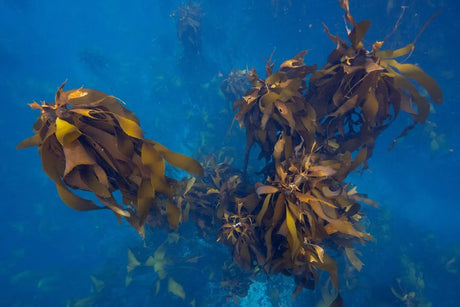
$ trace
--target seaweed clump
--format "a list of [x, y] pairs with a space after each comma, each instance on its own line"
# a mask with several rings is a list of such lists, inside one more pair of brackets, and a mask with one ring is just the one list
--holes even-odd
[[184, 49], [184, 54], [189, 55], [199, 55], [201, 52], [201, 18], [203, 14], [200, 3], [191, 1], [186, 4], [180, 5], [177, 10], [171, 14], [177, 18], [176, 27], [179, 40], [182, 42]]
[[248, 90], [241, 100], [234, 102], [235, 118], [246, 130], [245, 172], [251, 147], [257, 143], [261, 149], [259, 157], [266, 160], [264, 169], [265, 181], [254, 186], [255, 191], [244, 198], [236, 198], [236, 209], [224, 214], [219, 240], [231, 247], [234, 259], [242, 268], [252, 271], [262, 268], [266, 273], [292, 275], [297, 286], [293, 296], [299, 293], [303, 288], [314, 289], [319, 279], [319, 270], [327, 271], [338, 294], [333, 304], [341, 305], [342, 301], [339, 290], [337, 267], [327, 250], [343, 252], [354, 267], [359, 271], [363, 264], [355, 254], [354, 247], [356, 243], [364, 243], [372, 238], [360, 223], [364, 214], [361, 209], [363, 203], [377, 207], [376, 203], [344, 181], [351, 172], [365, 169], [377, 138], [396, 118], [402, 110], [413, 116], [413, 124], [406, 128], [393, 144], [418, 123], [424, 123], [429, 114], [430, 104], [428, 99], [421, 95], [413, 81], [425, 89], [434, 103], [442, 104], [442, 93], [435, 81], [416, 65], [399, 63], [396, 59], [413, 51], [415, 42], [397, 50], [380, 50], [385, 41], [373, 43], [371, 51], [365, 48], [362, 40], [370, 25], [370, 21], [366, 20], [356, 23], [349, 12], [348, 1], [340, 1], [347, 20], [353, 28], [348, 34], [349, 43], [331, 34], [325, 25], [326, 33], [337, 46], [328, 57], [328, 63], [318, 70], [313, 66], [305, 65], [303, 58], [306, 51], [281, 64], [278, 71], [274, 72], [271, 60], [266, 61], [266, 78], [262, 80], [254, 69], [247, 74], [253, 87]]
[[401, 111], [409, 113], [413, 118], [413, 124], [406, 128], [401, 135], [404, 135], [418, 123], [425, 123], [430, 111], [430, 101], [419, 92], [414, 81], [428, 92], [429, 96], [434, 103], [441, 104], [443, 100], [442, 91], [433, 78], [428, 75], [416, 65], [400, 63], [395, 59], [413, 53], [416, 40], [436, 14], [428, 20], [412, 43], [396, 50], [380, 50], [389, 37], [374, 43], [371, 50], [367, 50], [362, 42], [363, 38], [370, 26], [370, 21], [366, 20], [356, 23], [350, 13], [348, 1], [339, 1], [346, 12], [345, 17], [353, 28], [348, 34], [349, 45], [339, 37], [331, 34], [325, 24], [324, 27], [329, 37], [337, 46], [329, 55], [327, 64], [309, 79], [309, 89], [305, 96], [315, 109], [319, 121], [317, 139], [323, 142], [333, 142], [339, 144], [339, 152], [354, 151], [360, 148], [368, 147], [368, 158], [373, 149], [376, 138], [383, 131], [395, 120]]
[[[16, 148], [38, 147], [44, 171], [56, 185], [59, 196], [65, 204], [74, 209], [84, 211], [107, 208], [113, 211], [119, 220], [124, 217], [142, 236], [144, 232], [144, 224], [148, 215], [153, 211], [160, 216], [163, 212], [172, 228], [177, 228], [180, 217], [180, 210], [172, 201], [175, 182], [164, 174], [166, 161], [172, 165], [194, 174], [202, 175], [203, 171], [201, 165], [190, 157], [171, 151], [164, 146], [154, 141], [145, 139], [137, 117], [127, 109], [114, 97], [95, 90], [81, 88], [63, 92], [64, 83], [59, 88], [56, 94], [54, 103], [30, 104], [32, 108], [40, 110], [41, 114], [33, 126], [35, 135], [21, 142]], [[103, 206], [73, 193], [71, 189], [92, 192]], [[117, 190], [121, 192], [123, 204], [119, 204], [113, 194]]]
[[232, 102], [237, 101], [235, 100], [240, 100], [250, 86], [251, 85], [246, 75], [246, 71], [241, 69], [233, 69], [225, 78], [221, 83], [220, 88], [221, 91], [224, 95], [226, 99]]

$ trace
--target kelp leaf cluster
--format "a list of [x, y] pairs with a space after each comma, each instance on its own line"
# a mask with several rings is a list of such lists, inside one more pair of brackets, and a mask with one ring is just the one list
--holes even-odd
[[[41, 114], [34, 125], [34, 135], [19, 144], [18, 149], [37, 145], [41, 158], [43, 169], [56, 185], [59, 195], [64, 203], [74, 209], [84, 211], [105, 208], [111, 209], [119, 219], [124, 216], [142, 235], [145, 220], [152, 209], [160, 213], [164, 211], [172, 228], [177, 228], [181, 211], [171, 202], [174, 189], [172, 180], [165, 176], [165, 161], [188, 172], [199, 175], [204, 174], [201, 165], [190, 157], [171, 151], [161, 144], [144, 138], [138, 118], [114, 97], [95, 90], [81, 88], [63, 92], [64, 83], [57, 91], [54, 103], [32, 103], [30, 107], [40, 110]], [[91, 191], [103, 206], [75, 194], [71, 190]], [[117, 189], [121, 192], [123, 204], [119, 204], [113, 194]]]
[[246, 71], [241, 69], [232, 69], [231, 71], [220, 84], [220, 89], [222, 93], [228, 101], [233, 102], [242, 98], [242, 97], [246, 91], [250, 86], [250, 82], [246, 76]]
[[179, 5], [176, 12], [175, 10], [171, 15], [177, 17], [176, 25], [177, 35], [179, 39], [183, 44], [185, 53], [188, 54], [194, 54], [198, 55], [201, 51], [201, 19], [203, 14], [202, 11], [201, 4], [198, 2], [189, 1], [187, 4]]
[[216, 162], [214, 156], [203, 158], [204, 176], [194, 179], [192, 178], [178, 189], [183, 192], [176, 197], [178, 205], [182, 210], [182, 216], [184, 221], [191, 219], [206, 233], [216, 231], [221, 226], [219, 221], [223, 220], [227, 212], [237, 212], [236, 198], [245, 196], [245, 190], [249, 185], [243, 181], [243, 175], [241, 171], [237, 170], [231, 166], [231, 160], [226, 159], [221, 162]]
[[[218, 240], [230, 246], [233, 254], [234, 261], [249, 272], [261, 267], [268, 275], [281, 273], [294, 276], [297, 287], [295, 295], [303, 288], [314, 289], [319, 277], [317, 270], [324, 270], [329, 273], [334, 287], [339, 288], [336, 264], [324, 249], [332, 246], [336, 249], [342, 250], [349, 249], [350, 261], [357, 264], [359, 260], [353, 252], [353, 242], [362, 242], [373, 239], [370, 235], [364, 232], [359, 222], [362, 217], [361, 203], [376, 204], [363, 195], [358, 193], [348, 185], [342, 182], [340, 169], [344, 162], [348, 164], [348, 172], [358, 167], [352, 161], [351, 155], [341, 155], [335, 160], [329, 160], [317, 149], [310, 153], [300, 152], [292, 155], [280, 164], [277, 170], [282, 176], [276, 175], [265, 184], [260, 183], [255, 186], [255, 191], [243, 197], [235, 197], [233, 203], [227, 210], [236, 207], [236, 211], [225, 212]], [[284, 155], [287, 151], [283, 146], [280, 155]]]
[[247, 138], [244, 169], [246, 170], [251, 147], [256, 143], [260, 146], [261, 150], [260, 156], [269, 161], [273, 152], [273, 148], [277, 140], [277, 133], [285, 127], [289, 127], [290, 134], [295, 131], [309, 144], [313, 144], [316, 125], [315, 121], [316, 117], [315, 112], [303, 96], [303, 92], [306, 88], [305, 77], [315, 71], [317, 65], [309, 66], [304, 64], [303, 57], [308, 51], [303, 51], [292, 59], [281, 64], [279, 71], [272, 74], [273, 64], [267, 61], [266, 67], [267, 79], [260, 79], [255, 69], [247, 73], [253, 87], [247, 91], [243, 98], [234, 103], [234, 110], [239, 109], [234, 119], [239, 121], [240, 128], [244, 123]]
[[[428, 75], [418, 66], [411, 64], [403, 64], [394, 59], [410, 54], [414, 48], [415, 41], [407, 46], [394, 51], [386, 50], [380, 50], [386, 40], [374, 43], [371, 50], [366, 50], [362, 42], [363, 38], [370, 26], [370, 21], [355, 22], [349, 11], [348, 1], [341, 1], [341, 5], [346, 11], [346, 19], [353, 27], [348, 36], [351, 46], [337, 36], [332, 35], [324, 24], [324, 27], [329, 37], [337, 46], [329, 55], [328, 62], [324, 67], [313, 74], [309, 80], [309, 88], [305, 97], [315, 108], [319, 122], [317, 139], [330, 140], [341, 145], [339, 151], [354, 151], [364, 146], [368, 147], [370, 155], [377, 136], [393, 122], [401, 111], [411, 114], [414, 120], [412, 127], [417, 123], [424, 123], [429, 115], [430, 107], [430, 101], [418, 90], [417, 85], [425, 89], [434, 103], [439, 104], [443, 101], [442, 91], [433, 78]], [[426, 24], [421, 31], [425, 30]]]

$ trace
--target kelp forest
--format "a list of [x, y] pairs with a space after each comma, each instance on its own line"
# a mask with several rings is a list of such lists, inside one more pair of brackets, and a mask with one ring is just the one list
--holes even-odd
[[[331, 42], [326, 64], [309, 62], [307, 49], [312, 42], [300, 42], [298, 54], [276, 66], [273, 60], [273, 50], [266, 50], [265, 72], [236, 68], [222, 78], [218, 87], [230, 105], [223, 106], [232, 112], [233, 121], [212, 123], [228, 128], [228, 135], [239, 129], [245, 134], [246, 142], [237, 148], [207, 146], [212, 126], [196, 132], [202, 136], [201, 147], [192, 149], [192, 157], [172, 150], [154, 140], [146, 138], [139, 118], [129, 110], [130, 101], [89, 88], [65, 89], [65, 82], [58, 88], [53, 102], [31, 103], [30, 107], [40, 113], [33, 127], [34, 135], [21, 142], [17, 148], [37, 147], [44, 173], [55, 183], [57, 193], [64, 204], [78, 211], [106, 210], [112, 212], [120, 223], [128, 223], [147, 242], [153, 229], [159, 229], [168, 236], [147, 253], [129, 249], [126, 282], [127, 287], [136, 280], [136, 272], [148, 268], [157, 275], [151, 290], [158, 296], [165, 292], [173, 294], [185, 305], [204, 306], [210, 302], [193, 295], [195, 286], [182, 281], [173, 268], [184, 267], [181, 274], [205, 274], [209, 280], [216, 280], [227, 301], [237, 303], [245, 297], [254, 281], [275, 280], [279, 276], [288, 276], [293, 286], [290, 297], [293, 302], [302, 291], [318, 289], [322, 294], [322, 306], [348, 305], [342, 294], [365, 264], [361, 259], [373, 237], [368, 225], [374, 223], [366, 216], [369, 211], [384, 214], [371, 196], [350, 181], [350, 173], [361, 173], [364, 177], [379, 136], [404, 112], [412, 121], [393, 138], [389, 151], [404, 138], [411, 137], [411, 130], [427, 121], [432, 103], [439, 106], [443, 101], [443, 95], [436, 81], [415, 64], [410, 63], [412, 53], [417, 51], [417, 41], [436, 14], [419, 29], [419, 34], [397, 49], [388, 49], [386, 43], [398, 30], [400, 19], [389, 34], [380, 41], [370, 42], [365, 38], [372, 21], [354, 19], [347, 0], [338, 3], [343, 9], [347, 37], [338, 37], [323, 22], [323, 29]], [[188, 2], [172, 13], [186, 61], [195, 61], [201, 54], [201, 18], [204, 14], [198, 2]], [[93, 276], [91, 296], [70, 301], [68, 306], [103, 305], [100, 301], [109, 288], [101, 279]], [[420, 297], [394, 284], [391, 290], [399, 303], [415, 306]], [[195, 241], [209, 250], [205, 255], [189, 252]], [[232, 165], [237, 151], [245, 152], [241, 168]], [[259, 162], [254, 164], [250, 152], [257, 152]], [[200, 273], [187, 268], [194, 264], [202, 268]], [[219, 245], [226, 249], [213, 252], [213, 247]], [[179, 235], [180, 229], [187, 229], [187, 235]], [[273, 290], [272, 302], [279, 291]]]

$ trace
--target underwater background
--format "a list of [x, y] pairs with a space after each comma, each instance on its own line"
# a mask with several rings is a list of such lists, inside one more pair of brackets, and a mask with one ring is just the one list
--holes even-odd
[[[254, 67], [263, 76], [265, 61], [272, 53], [276, 66], [307, 48], [305, 63], [323, 65], [334, 46], [322, 27], [324, 22], [333, 34], [346, 37], [344, 13], [336, 1], [267, 0], [197, 1], [201, 11], [199, 44], [180, 39], [178, 24], [180, 9], [187, 1], [58, 1], [2, 0], [0, 4], [0, 90], [2, 94], [0, 187], [2, 194], [0, 269], [0, 306], [231, 306], [235, 304], [221, 286], [220, 270], [224, 262], [231, 263], [230, 249], [216, 241], [217, 234], [198, 235], [192, 222], [181, 224], [176, 235], [160, 229], [148, 228], [145, 240], [125, 221], [120, 225], [114, 215], [105, 210], [78, 212], [67, 207], [57, 195], [55, 184], [44, 174], [36, 148], [17, 151], [15, 145], [32, 134], [32, 124], [39, 115], [26, 103], [54, 100], [55, 90], [67, 79], [66, 89], [88, 87], [118, 97], [138, 116], [145, 135], [175, 151], [196, 157], [199, 148], [211, 153], [226, 147], [236, 168], [242, 168], [245, 142], [244, 130], [235, 125], [227, 137], [233, 118], [232, 102], [223, 92], [221, 84], [234, 68]], [[458, 306], [460, 297], [458, 287], [460, 268], [460, 216], [458, 202], [460, 163], [459, 110], [456, 94], [460, 64], [457, 58], [460, 5], [455, 0], [354, 0], [349, 3], [355, 20], [371, 19], [371, 27], [365, 38], [371, 42], [381, 40], [392, 32], [403, 6], [407, 6], [398, 29], [385, 44], [391, 50], [411, 43], [428, 18], [438, 11], [443, 10], [429, 25], [418, 40], [408, 62], [419, 65], [438, 82], [444, 93], [444, 104], [432, 108], [427, 123], [418, 126], [387, 152], [392, 140], [412, 121], [408, 115], [401, 115], [380, 137], [364, 174], [354, 173], [347, 179], [379, 204], [379, 208], [365, 207], [367, 229], [375, 239], [358, 248], [364, 266], [360, 272], [338, 266], [344, 306]], [[289, 277], [260, 273], [252, 277], [248, 295], [238, 299], [239, 306], [317, 306], [325, 296], [320, 285], [315, 291], [304, 290], [291, 300], [295, 286]], [[158, 282], [158, 274], [147, 268], [129, 269], [129, 252], [142, 261], [153, 255], [161, 244], [167, 244], [168, 274], [181, 284], [186, 294], [185, 300]], [[255, 149], [251, 156], [249, 172], [258, 170], [257, 153]], [[187, 174], [170, 170], [170, 176], [180, 179]]]

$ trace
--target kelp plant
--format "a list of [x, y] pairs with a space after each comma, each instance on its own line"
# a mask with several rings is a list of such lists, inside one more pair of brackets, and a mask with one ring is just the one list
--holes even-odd
[[[256, 198], [248, 196], [234, 201], [239, 205], [231, 212], [226, 212], [219, 239], [231, 247], [235, 262], [248, 271], [262, 268], [266, 273], [292, 275], [297, 286], [293, 296], [305, 288], [314, 289], [319, 277], [318, 270], [327, 270], [333, 286], [339, 291], [337, 266], [326, 250], [336, 250], [344, 252], [352, 265], [359, 271], [363, 265], [354, 252], [354, 243], [373, 239], [359, 223], [363, 215], [361, 204], [377, 205], [365, 195], [357, 193], [356, 188], [344, 182], [350, 173], [361, 167], [365, 169], [378, 135], [391, 124], [401, 111], [409, 113], [415, 120], [393, 143], [418, 123], [424, 123], [429, 114], [430, 103], [417, 89], [413, 80], [426, 90], [433, 102], [440, 104], [443, 99], [441, 90], [434, 80], [416, 65], [402, 64], [394, 59], [413, 52], [416, 39], [410, 44], [398, 50], [381, 50], [384, 41], [374, 43], [370, 51], [364, 47], [363, 38], [370, 25], [370, 21], [366, 20], [356, 23], [350, 13], [348, 1], [339, 1], [345, 12], [345, 17], [352, 27], [348, 34], [349, 44], [331, 33], [323, 26], [336, 47], [329, 55], [327, 64], [321, 69], [303, 64], [306, 51], [282, 63], [278, 71], [274, 73], [271, 58], [266, 62], [267, 79], [261, 79], [254, 69], [247, 74], [253, 86], [248, 90], [242, 99], [234, 103], [235, 118], [246, 130], [245, 171], [247, 166], [250, 150], [254, 143], [258, 144], [261, 150], [259, 158], [265, 158], [266, 164], [262, 172], [266, 175], [265, 182], [256, 184], [255, 189]], [[342, 305], [342, 300], [339, 292], [333, 305]], [[430, 19], [420, 32], [424, 30]]]
[[188, 1], [188, 3], [183, 5], [179, 5], [178, 9], [170, 15], [177, 18], [176, 26], [178, 38], [182, 42], [184, 49], [184, 55], [199, 55], [201, 52], [201, 19], [203, 14], [201, 6], [199, 2]]
[[[164, 212], [172, 228], [177, 228], [180, 218], [180, 210], [172, 201], [174, 186], [173, 180], [165, 175], [165, 161], [174, 166], [194, 174], [203, 175], [203, 170], [200, 164], [190, 157], [171, 151], [164, 146], [151, 140], [145, 139], [137, 117], [127, 109], [114, 97], [95, 90], [81, 88], [63, 92], [64, 83], [59, 88], [56, 94], [54, 103], [43, 102], [41, 105], [35, 102], [29, 105], [35, 109], [39, 109], [41, 113], [33, 127], [35, 135], [21, 142], [16, 148], [38, 147], [44, 171], [55, 183], [60, 197], [65, 204], [74, 209], [83, 211], [107, 208], [112, 210], [119, 220], [123, 217], [143, 236], [145, 219], [152, 211], [160, 215]], [[73, 193], [71, 189], [92, 192], [103, 206], [99, 206], [91, 200], [85, 199]], [[118, 189], [121, 193], [123, 204], [119, 204], [113, 194]]]

